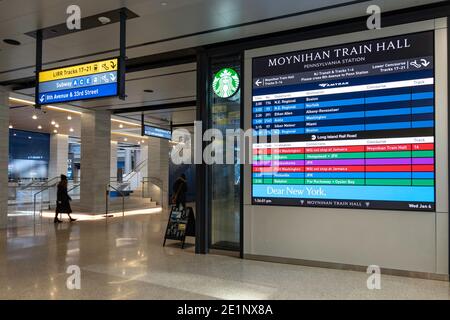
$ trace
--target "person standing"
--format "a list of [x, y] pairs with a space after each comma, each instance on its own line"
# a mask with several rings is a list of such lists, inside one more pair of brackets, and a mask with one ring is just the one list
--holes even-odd
[[58, 218], [59, 213], [64, 213], [68, 214], [71, 222], [77, 220], [73, 218], [72, 218], [70, 214], [72, 211], [70, 204], [71, 198], [68, 194], [67, 186], [68, 184], [67, 176], [63, 175], [61, 175], [61, 180], [58, 184], [57, 189], [57, 201], [55, 213], [54, 223], [60, 223], [63, 221]]
[[175, 204], [179, 209], [181, 204], [183, 209], [187, 208], [186, 207], [186, 194], [188, 189], [186, 176], [185, 174], [181, 174], [179, 178], [177, 178], [177, 179], [173, 185], [173, 191], [174, 193], [172, 197], [172, 204]]

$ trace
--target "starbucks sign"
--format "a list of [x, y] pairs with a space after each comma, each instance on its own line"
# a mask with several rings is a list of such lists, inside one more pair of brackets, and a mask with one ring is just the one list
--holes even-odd
[[230, 68], [223, 68], [214, 75], [213, 84], [212, 82], [213, 90], [216, 95], [222, 98], [228, 98], [234, 95], [239, 89], [240, 81], [238, 73], [234, 69]]

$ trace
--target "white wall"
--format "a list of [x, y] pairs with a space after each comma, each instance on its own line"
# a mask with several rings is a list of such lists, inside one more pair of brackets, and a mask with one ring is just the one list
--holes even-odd
[[251, 204], [251, 167], [247, 164], [244, 169], [244, 255], [252, 255], [309, 260], [364, 266], [375, 264], [385, 268], [440, 274], [448, 274], [448, 206], [447, 85], [447, 27], [446, 19], [438, 19], [376, 30], [360, 32], [247, 51], [245, 57], [245, 100], [245, 121], [247, 129], [251, 127], [251, 59], [254, 57], [364, 40], [435, 29], [436, 51], [435, 79], [436, 83], [436, 213], [420, 212], [290, 207], [268, 206], [255, 206]]

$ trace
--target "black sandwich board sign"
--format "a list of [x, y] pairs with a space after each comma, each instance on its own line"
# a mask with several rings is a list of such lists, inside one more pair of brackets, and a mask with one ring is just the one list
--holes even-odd
[[184, 248], [185, 240], [186, 236], [195, 236], [195, 218], [193, 210], [191, 207], [187, 207], [181, 210], [176, 206], [172, 206], [164, 238], [163, 246], [165, 246], [167, 240], [176, 240], [182, 242], [182, 248]]

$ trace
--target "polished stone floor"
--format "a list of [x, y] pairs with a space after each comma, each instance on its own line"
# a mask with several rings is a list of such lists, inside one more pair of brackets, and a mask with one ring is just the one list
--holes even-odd
[[[368, 290], [366, 284], [367, 277], [365, 273], [252, 261], [224, 255], [195, 255], [192, 244], [183, 250], [174, 242], [162, 248], [162, 235], [166, 224], [165, 214], [154, 213], [106, 220], [83, 221], [54, 225], [50, 219], [44, 218], [41, 224], [33, 225], [29, 216], [10, 218], [10, 229], [0, 231], [0, 299], [255, 299], [259, 300], [266, 299], [450, 299], [449, 282], [416, 279], [382, 275], [381, 290]], [[66, 283], [68, 278], [67, 268], [72, 265], [79, 266], [81, 273], [81, 289], [68, 290]]]

